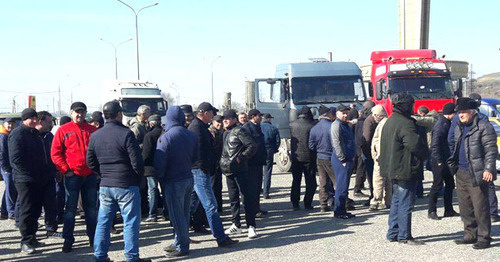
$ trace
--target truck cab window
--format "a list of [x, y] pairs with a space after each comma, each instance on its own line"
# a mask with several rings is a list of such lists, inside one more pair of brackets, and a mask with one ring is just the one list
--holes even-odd
[[285, 98], [285, 93], [283, 89], [283, 86], [281, 81], [276, 81], [275, 83], [259, 82], [258, 85], [258, 91], [259, 101], [265, 103], [280, 103], [284, 102]]

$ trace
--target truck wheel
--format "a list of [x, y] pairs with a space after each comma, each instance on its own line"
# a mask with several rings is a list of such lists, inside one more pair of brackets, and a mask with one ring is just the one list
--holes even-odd
[[284, 150], [280, 150], [279, 152], [275, 154], [275, 160], [277, 167], [280, 172], [290, 172], [291, 170], [291, 159], [289, 154]]

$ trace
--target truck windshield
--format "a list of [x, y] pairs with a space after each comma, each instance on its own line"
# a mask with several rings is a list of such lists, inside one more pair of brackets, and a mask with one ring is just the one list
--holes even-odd
[[165, 104], [162, 98], [144, 98], [140, 99], [136, 98], [130, 99], [122, 99], [121, 101], [121, 105], [123, 110], [123, 114], [126, 116], [131, 117], [135, 116], [140, 105], [148, 105], [151, 109], [151, 114], [157, 114], [161, 116], [165, 116], [166, 112]]
[[365, 101], [365, 95], [361, 78], [360, 76], [331, 76], [329, 77], [308, 77], [292, 78], [292, 88], [293, 92], [292, 97], [295, 104], [333, 103], [336, 102]]
[[122, 88], [121, 90], [121, 94], [124, 95], [161, 95], [161, 91], [159, 89], [149, 88]]
[[389, 78], [389, 83], [390, 93], [406, 92], [410, 93], [415, 96], [419, 99], [449, 99], [453, 98], [452, 85], [451, 80], [447, 77], [416, 77], [412, 78]]

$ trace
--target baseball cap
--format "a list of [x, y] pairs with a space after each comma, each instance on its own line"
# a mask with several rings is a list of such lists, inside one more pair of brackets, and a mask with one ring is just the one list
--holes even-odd
[[219, 110], [212, 106], [210, 103], [206, 102], [202, 102], [198, 107], [198, 111], [201, 112], [203, 112], [212, 111], [215, 115]]
[[30, 108], [27, 108], [22, 111], [21, 116], [22, 121], [23, 121], [30, 118], [35, 117], [37, 117], [38, 116], [36, 111], [34, 109]]
[[237, 119], [238, 117], [238, 116], [235, 110], [232, 109], [224, 111], [223, 116], [224, 119]]
[[256, 109], [251, 109], [248, 113], [248, 117], [251, 118], [254, 116], [258, 115], [262, 115], [260, 111]]
[[72, 104], [70, 109], [74, 111], [82, 110], [87, 111], [87, 106], [82, 102], [75, 102]]
[[271, 114], [267, 113], [263, 115], [263, 118], [270, 119], [274, 118]]
[[225, 118], [221, 115], [215, 115], [213, 118], [213, 120], [219, 122], [223, 120]]

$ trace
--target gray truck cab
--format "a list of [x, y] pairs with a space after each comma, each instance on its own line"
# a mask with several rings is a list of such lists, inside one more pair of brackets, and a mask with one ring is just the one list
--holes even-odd
[[279, 130], [282, 139], [279, 151], [275, 156], [275, 161], [280, 171], [284, 172], [289, 171], [291, 166], [290, 153], [290, 132], [289, 123], [297, 119], [297, 111], [304, 106], [310, 106], [316, 118], [318, 117], [318, 109], [321, 104], [328, 107], [335, 106], [340, 104], [363, 103], [367, 98], [363, 84], [361, 70], [355, 62], [310, 62], [306, 63], [295, 63], [281, 64], [276, 67], [275, 78], [259, 79], [247, 82], [246, 99], [246, 110], [255, 108], [264, 113], [270, 113], [274, 118], [273, 123]]

